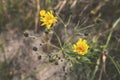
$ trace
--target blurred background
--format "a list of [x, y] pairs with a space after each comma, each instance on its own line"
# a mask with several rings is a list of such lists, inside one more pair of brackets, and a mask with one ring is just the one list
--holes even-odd
[[[120, 0], [0, 0], [0, 80], [120, 80], [120, 25]], [[73, 28], [77, 25], [79, 30], [75, 32], [79, 34], [78, 37], [82, 36], [83, 37], [87, 39], [88, 41], [92, 46], [90, 49], [91, 53], [95, 53], [96, 50], [98, 50], [97, 55], [94, 56], [96, 57], [91, 58], [92, 64], [75, 64], [72, 68], [72, 72], [66, 70], [65, 72], [63, 68], [67, 69], [64, 61], [59, 63], [58, 65], [47, 64], [45, 63], [49, 63], [45, 56], [41, 58], [40, 54], [46, 56], [45, 52], [43, 51], [41, 46], [39, 45], [42, 43], [41, 40], [32, 40], [29, 38], [24, 37], [23, 33], [26, 31], [30, 34], [28, 35], [33, 35], [38, 37], [42, 36], [42, 31], [44, 31], [44, 28], [40, 26], [41, 22], [40, 21], [39, 11], [43, 9], [48, 10], [53, 10], [53, 11], [55, 15], [57, 14], [68, 27], [68, 30], [70, 34], [71, 34]], [[64, 25], [63, 23], [58, 21], [59, 22], [55, 25], [56, 27], [55, 31], [56, 30], [59, 34], [62, 40], [64, 37], [61, 30], [62, 30]], [[33, 51], [34, 46], [40, 49], [38, 50], [40, 51]], [[106, 46], [104, 50], [102, 50], [104, 45]], [[56, 53], [55, 50], [51, 53]], [[62, 52], [57, 52], [57, 53], [61, 53]], [[54, 40], [52, 43], [54, 44]]]

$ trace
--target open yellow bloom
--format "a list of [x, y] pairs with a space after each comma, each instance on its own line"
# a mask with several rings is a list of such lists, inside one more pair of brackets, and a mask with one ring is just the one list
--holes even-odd
[[73, 45], [73, 49], [75, 49], [72, 51], [79, 53], [77, 54], [85, 55], [87, 52], [89, 47], [86, 40], [83, 40], [80, 38], [77, 43]]
[[52, 12], [53, 11], [46, 12], [45, 10], [41, 10], [40, 13], [40, 21], [43, 23], [41, 25], [43, 26], [44, 24], [46, 28], [49, 29], [51, 28], [49, 27], [51, 27], [53, 23], [57, 22], [57, 18], [55, 17], [54, 16]]

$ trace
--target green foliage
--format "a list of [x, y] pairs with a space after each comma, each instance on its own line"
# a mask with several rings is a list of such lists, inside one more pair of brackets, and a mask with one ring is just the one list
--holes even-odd
[[[119, 66], [120, 62], [119, 57], [120, 59], [120, 49], [119, 51], [120, 45], [119, 26], [120, 20], [119, 16], [120, 12], [119, 10], [120, 4], [120, 0], [99, 0], [95, 1], [91, 0], [86, 1], [84, 0], [76, 0], [70, 1], [66, 0], [62, 1], [56, 0], [53, 3], [53, 0], [39, 0], [42, 2], [39, 2], [37, 6], [37, 0], [33, 0], [29, 1], [25, 0], [14, 0], [16, 1], [10, 0], [0, 0], [0, 31], [7, 29], [9, 30], [14, 29], [24, 30], [29, 29], [34, 29], [36, 24], [38, 24], [37, 26], [39, 27], [41, 23], [38, 18], [39, 18], [37, 9], [40, 5], [40, 9], [51, 10], [55, 11], [55, 16], [57, 16], [58, 21], [57, 25], [53, 25], [53, 27], [49, 30], [44, 30], [40, 28], [41, 32], [41, 33], [47, 31], [44, 36], [46, 38], [43, 41], [44, 45], [41, 46], [46, 48], [45, 49], [47, 56], [49, 62], [44, 65], [38, 70], [37, 70], [24, 78], [23, 80], [27, 80], [29, 77], [33, 76], [50, 64], [55, 65], [59, 65], [59, 61], [64, 62], [65, 62], [63, 71], [67, 74], [65, 74], [65, 79], [67, 80], [67, 76], [68, 77], [74, 78], [70, 80], [118, 80], [119, 78], [120, 72], [120, 68]], [[90, 46], [87, 54], [83, 55], [78, 54], [73, 51], [73, 45], [78, 39], [79, 38], [83, 38], [87, 40], [89, 45]], [[11, 77], [8, 72], [8, 64], [6, 62], [0, 63], [0, 79], [9, 80], [10, 80]], [[24, 31], [24, 36], [27, 38], [31, 38], [37, 41], [38, 37], [32, 36], [25, 32]], [[39, 52], [39, 50], [37, 47], [33, 47], [33, 51]], [[56, 52], [52, 52], [50, 47], [53, 47]], [[43, 57], [40, 54], [38, 58], [40, 61]], [[56, 5], [59, 4], [61, 5]], [[51, 40], [54, 39], [53, 41]]]

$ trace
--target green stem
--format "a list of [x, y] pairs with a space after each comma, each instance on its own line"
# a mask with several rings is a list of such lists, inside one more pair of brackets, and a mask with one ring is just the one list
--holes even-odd
[[59, 37], [55, 31], [54, 32], [54, 33], [59, 43], [61, 49], [63, 50], [62, 43]]
[[116, 68], [119, 74], [120, 74], [120, 69], [117, 65], [116, 63], [111, 56], [108, 56]]
[[104, 49], [107, 48], [109, 43], [114, 29], [120, 21], [120, 18], [118, 18], [113, 25], [109, 34], [105, 45], [104, 48]]
[[96, 64], [96, 65], [91, 78], [90, 79], [90, 80], [94, 80], [95, 75], [98, 70], [98, 68], [100, 64], [100, 58], [98, 58]]
[[97, 24], [91, 24], [93, 25], [89, 25], [85, 27], [80, 29], [79, 31], [80, 31], [90, 28], [95, 26]]

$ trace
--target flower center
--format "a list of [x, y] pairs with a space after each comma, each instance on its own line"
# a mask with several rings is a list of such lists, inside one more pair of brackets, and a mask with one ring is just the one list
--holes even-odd
[[86, 50], [82, 47], [78, 47], [78, 51], [80, 52], [84, 52]]

